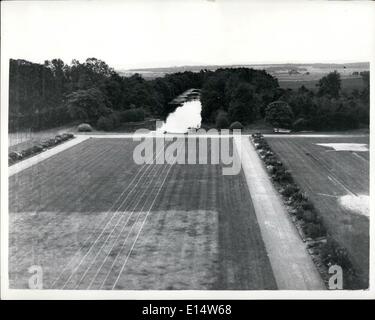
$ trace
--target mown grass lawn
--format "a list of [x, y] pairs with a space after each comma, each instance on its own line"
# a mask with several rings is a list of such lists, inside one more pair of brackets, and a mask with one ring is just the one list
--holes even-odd
[[43, 288], [70, 289], [276, 289], [275, 281], [262, 239], [243, 173], [233, 176], [222, 176], [221, 165], [198, 165], [169, 164], [135, 165], [132, 156], [136, 143], [129, 139], [106, 139], [87, 140], [11, 177], [9, 195], [10, 240], [9, 254], [10, 288], [27, 288], [30, 275], [27, 270], [31, 265], [40, 265], [43, 269]]
[[308, 195], [321, 215], [328, 230], [339, 243], [347, 249], [357, 270], [361, 272], [360, 275], [365, 287], [368, 282], [369, 270], [369, 216], [354, 212], [339, 204], [340, 196], [349, 195], [354, 196], [369, 195], [369, 152], [335, 151], [316, 144], [323, 143], [344, 143], [369, 144], [369, 137], [342, 137], [338, 138], [300, 137], [276, 137], [268, 136], [267, 140], [271, 147], [280, 157], [282, 161], [290, 170], [296, 181]]

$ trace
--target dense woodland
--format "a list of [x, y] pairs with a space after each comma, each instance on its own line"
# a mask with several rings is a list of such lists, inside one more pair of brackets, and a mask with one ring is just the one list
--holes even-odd
[[298, 131], [303, 130], [337, 130], [352, 129], [369, 125], [369, 72], [361, 73], [364, 84], [362, 91], [354, 90], [350, 93], [342, 91], [340, 73], [332, 72], [320, 80], [315, 91], [309, 90], [302, 86], [298, 90], [284, 89], [280, 88], [276, 79], [264, 71], [241, 68], [236, 69], [220, 69], [207, 76], [202, 88], [202, 117], [204, 122], [216, 122], [217, 127], [222, 127], [221, 123], [227, 123], [239, 121], [244, 125], [250, 124], [255, 120], [264, 118], [269, 123], [275, 127], [290, 128]]
[[59, 59], [39, 64], [21, 60], [10, 60], [9, 126], [11, 131], [26, 129], [35, 130], [58, 126], [73, 122], [86, 122], [100, 129], [112, 130], [124, 122], [141, 120], [146, 116], [165, 117], [175, 106], [168, 104], [172, 99], [189, 88], [202, 88], [202, 119], [204, 123], [214, 124], [221, 129], [233, 122], [239, 122], [244, 125], [250, 124], [256, 120], [265, 118], [271, 125], [299, 130], [339, 130], [356, 128], [369, 125], [369, 72], [361, 73], [364, 83], [364, 90], [354, 90], [350, 93], [341, 91], [340, 73], [333, 72], [322, 78], [314, 91], [302, 87], [297, 90], [281, 89], [276, 78], [264, 71], [245, 68], [233, 68], [219, 69], [215, 71], [185, 72], [170, 74], [163, 77], [147, 81], [137, 74], [130, 77], [121, 77], [103, 61], [94, 58], [90, 58], [82, 63], [74, 59], [69, 66]]
[[199, 88], [202, 84], [202, 73], [184, 72], [170, 75], [150, 81], [144, 80], [141, 76], [121, 77], [103, 61], [94, 58], [90, 58], [82, 63], [74, 59], [70, 66], [58, 59], [39, 64], [21, 60], [10, 60], [9, 126], [11, 131], [27, 128], [35, 130], [63, 125], [73, 121], [86, 122], [94, 126], [98, 124], [104, 124], [106, 129], [112, 128], [124, 118], [128, 121], [139, 120], [139, 114], [158, 116], [164, 116], [171, 111], [168, 103], [179, 94], [192, 87]]

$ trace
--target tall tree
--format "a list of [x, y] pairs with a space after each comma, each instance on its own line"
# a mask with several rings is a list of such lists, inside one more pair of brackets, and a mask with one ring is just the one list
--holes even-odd
[[105, 116], [111, 113], [111, 109], [106, 106], [106, 99], [103, 93], [99, 89], [95, 88], [91, 88], [84, 90], [79, 90], [72, 93], [67, 96], [66, 104], [68, 111], [70, 115], [73, 119], [77, 119], [88, 122], [94, 125], [100, 116]]
[[273, 126], [277, 128], [291, 128], [294, 117], [291, 107], [285, 102], [283, 101], [276, 101], [271, 103], [267, 106], [267, 107], [265, 111], [265, 120]]
[[254, 121], [257, 113], [259, 102], [256, 96], [254, 86], [244, 82], [241, 82], [234, 90], [231, 95], [231, 99], [229, 105], [228, 111], [229, 113], [229, 117], [232, 122], [239, 121], [243, 124], [247, 124]]
[[319, 89], [318, 92], [319, 96], [328, 95], [334, 98], [338, 98], [341, 88], [341, 79], [340, 74], [336, 71], [332, 72], [331, 72], [319, 80], [318, 85]]

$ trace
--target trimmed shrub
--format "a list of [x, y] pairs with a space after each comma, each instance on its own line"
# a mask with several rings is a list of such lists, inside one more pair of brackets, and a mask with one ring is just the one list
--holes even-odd
[[229, 128], [230, 130], [237, 129], [241, 129], [241, 130], [243, 129], [243, 125], [238, 121], [236, 121], [232, 123]]
[[229, 122], [227, 113], [223, 111], [220, 111], [216, 117], [216, 122], [215, 120], [216, 128], [219, 129], [227, 129], [229, 126]]
[[53, 146], [57, 143], [56, 142], [55, 138], [51, 138], [49, 139], [48, 140], [49, 146]]
[[12, 151], [14, 152], [10, 152], [9, 154], [9, 158], [10, 158], [14, 161], [16, 161], [22, 159], [22, 155], [18, 152]]
[[33, 154], [42, 152], [43, 151], [43, 147], [39, 145], [36, 145], [31, 148], [32, 150], [32, 152]]
[[336, 264], [341, 266], [343, 269], [347, 269], [352, 268], [352, 265], [349, 259], [347, 250], [344, 248], [339, 246], [338, 244], [333, 238], [329, 237], [328, 239], [327, 237], [327, 242], [323, 248], [322, 250], [322, 254], [321, 255], [324, 263], [328, 265]]
[[31, 155], [32, 155], [33, 151], [31, 146], [30, 148], [28, 148], [24, 150], [21, 151], [22, 158], [27, 157]]
[[322, 236], [326, 235], [326, 232], [324, 227], [319, 223], [305, 223], [307, 224], [303, 225], [303, 230], [305, 234], [309, 237], [314, 238], [322, 237]]
[[65, 141], [70, 139], [74, 137], [75, 136], [71, 133], [63, 133], [61, 136], [62, 140]]
[[48, 140], [44, 140], [40, 143], [42, 147], [47, 148], [51, 146], [52, 146], [51, 140], [49, 138]]
[[90, 127], [92, 126], [86, 123], [81, 123], [83, 124], [78, 125], [78, 131], [81, 132], [89, 132], [93, 131], [92, 127]]
[[18, 161], [30, 156], [32, 156], [39, 153], [43, 151], [47, 148], [49, 148], [70, 139], [74, 137], [74, 135], [70, 133], [63, 133], [65, 134], [55, 136], [55, 138], [51, 138], [47, 140], [43, 140], [40, 144], [37, 144], [33, 146], [23, 150], [20, 152], [10, 152], [8, 156], [8, 162], [10, 166]]
[[273, 157], [273, 153], [270, 151], [266, 151], [264, 154], [264, 160], [267, 164], [267, 159], [269, 159]]
[[344, 282], [343, 280], [344, 289], [363, 289], [364, 285], [358, 277], [354, 268], [350, 260], [347, 250], [339, 245], [332, 237], [328, 237], [326, 244], [322, 247], [321, 256], [322, 260], [326, 266], [337, 265], [341, 266], [343, 270]]
[[301, 207], [305, 210], [310, 210], [310, 211], [314, 209], [314, 208], [313, 204], [309, 201], [307, 200], [305, 200], [300, 203]]
[[265, 140], [259, 140], [256, 144], [256, 149], [266, 149], [264, 150], [268, 149], [269, 150], [270, 148], [268, 144]]
[[271, 157], [267, 157], [265, 160], [266, 164], [269, 165], [275, 166], [279, 166], [279, 164], [277, 158], [274, 156], [269, 156]]
[[286, 186], [284, 186], [286, 187], [282, 189], [281, 194], [286, 197], [291, 197], [291, 196], [299, 191], [299, 189], [296, 185], [292, 184]]
[[303, 219], [303, 216], [305, 211], [300, 207], [296, 207], [295, 210], [295, 215], [297, 219]]
[[275, 171], [275, 173], [273, 179], [278, 182], [281, 183], [292, 183], [293, 181], [292, 175], [291, 175], [289, 171], [285, 170], [286, 169], [281, 166], [279, 166]]
[[293, 182], [293, 178], [290, 172], [291, 171], [286, 170], [282, 176], [281, 177], [281, 181], [284, 183], [291, 183]]
[[273, 174], [275, 169], [276, 168], [272, 165], [267, 165], [266, 168], [269, 173]]
[[301, 202], [307, 200], [306, 196], [305, 195], [305, 194], [300, 191], [299, 191], [294, 194], [293, 194], [291, 198], [292, 198], [292, 201], [299, 202]]

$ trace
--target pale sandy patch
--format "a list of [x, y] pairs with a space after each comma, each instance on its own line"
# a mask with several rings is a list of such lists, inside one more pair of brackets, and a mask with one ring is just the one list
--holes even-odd
[[347, 195], [340, 197], [338, 200], [340, 205], [346, 209], [358, 214], [364, 215], [368, 217], [369, 217], [369, 196], [367, 195], [361, 195], [357, 196], [351, 195]]
[[336, 151], [345, 151], [364, 152], [369, 151], [367, 144], [353, 143], [318, 143], [316, 144], [325, 147], [332, 148]]

